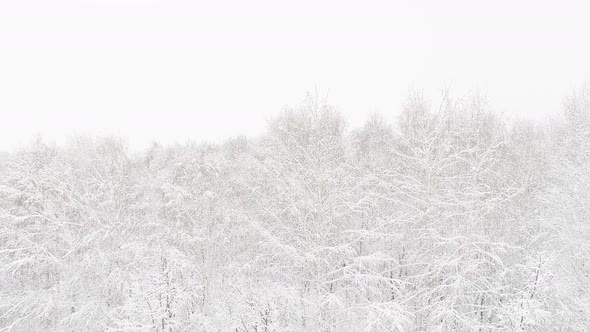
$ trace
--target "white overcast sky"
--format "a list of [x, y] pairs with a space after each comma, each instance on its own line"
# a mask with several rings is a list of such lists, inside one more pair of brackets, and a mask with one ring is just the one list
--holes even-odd
[[183, 142], [188, 139], [216, 141], [236, 134], [255, 135], [264, 132], [266, 120], [285, 106], [298, 104], [308, 91], [316, 88], [341, 110], [351, 126], [358, 126], [371, 112], [379, 112], [393, 122], [410, 87], [423, 88], [428, 96], [438, 97], [442, 88], [449, 87], [458, 95], [475, 88], [486, 94], [494, 110], [519, 117], [541, 118], [560, 111], [562, 98], [590, 78], [590, 6], [587, 1], [522, 1], [506, 0], [484, 1], [335, 1], [302, 0], [292, 1], [86, 0], [0, 0], [0, 149], [10, 149], [28, 142], [37, 134], [59, 143], [76, 134], [104, 135], [115, 134], [127, 139], [131, 147], [142, 148], [154, 140], [164, 143]]

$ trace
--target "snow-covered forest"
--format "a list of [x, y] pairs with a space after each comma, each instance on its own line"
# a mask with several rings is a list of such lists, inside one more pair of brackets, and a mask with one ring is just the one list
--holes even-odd
[[253, 138], [237, 137], [220, 144], [189, 143], [172, 146], [154, 145], [141, 153], [130, 151], [122, 139], [80, 137], [61, 147], [37, 139], [26, 148], [0, 154], [0, 331], [237, 331], [590, 331], [590, 91], [582, 89], [565, 99], [563, 109], [552, 120], [541, 124], [513, 120], [489, 110], [484, 99], [474, 95], [433, 103], [419, 93], [410, 94], [396, 121], [388, 122], [385, 116], [372, 115], [361, 128], [351, 128], [335, 109], [313, 97], [269, 120], [266, 133]]

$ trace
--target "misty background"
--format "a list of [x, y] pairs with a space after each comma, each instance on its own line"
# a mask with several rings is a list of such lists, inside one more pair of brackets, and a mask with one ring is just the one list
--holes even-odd
[[315, 89], [342, 113], [352, 127], [359, 127], [373, 111], [380, 113], [390, 122], [398, 116], [409, 90], [420, 89], [435, 99], [447, 88], [457, 95], [475, 91], [487, 97], [489, 108], [508, 117], [541, 120], [561, 109], [562, 99], [590, 77], [590, 46], [585, 42], [590, 26], [587, 16], [589, 5], [583, 1], [444, 1], [307, 1], [287, 2], [265, 1], [228, 1], [72, 0], [38, 1], [0, 1], [0, 111], [4, 117], [0, 124], [0, 149], [8, 150], [28, 144], [32, 137], [39, 134], [47, 141], [61, 144], [74, 135], [117, 135], [127, 140], [132, 149], [146, 148], [154, 140], [167, 144], [189, 140], [217, 141], [238, 134], [261, 135], [268, 121], [288, 105], [300, 104], [306, 92]]

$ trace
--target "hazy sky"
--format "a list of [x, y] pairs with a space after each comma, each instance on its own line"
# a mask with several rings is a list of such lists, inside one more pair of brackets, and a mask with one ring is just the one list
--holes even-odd
[[116, 134], [126, 138], [132, 147], [144, 147], [154, 139], [164, 143], [194, 139], [218, 140], [236, 134], [256, 135], [264, 130], [267, 119], [287, 105], [295, 105], [303, 99], [306, 91], [317, 89], [347, 117], [351, 126], [357, 126], [372, 112], [380, 112], [393, 122], [410, 87], [423, 88], [430, 96], [439, 97], [441, 89], [449, 86], [458, 96], [473, 87], [488, 95], [492, 109], [516, 116], [540, 118], [560, 110], [562, 98], [590, 78], [590, 6], [587, 1], [375, 1], [275, 1], [101, 0], [0, 0], [0, 149], [9, 149], [27, 142], [37, 133], [60, 143], [73, 134]]

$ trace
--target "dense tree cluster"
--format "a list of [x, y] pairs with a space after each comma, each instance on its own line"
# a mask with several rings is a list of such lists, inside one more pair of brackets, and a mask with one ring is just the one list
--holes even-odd
[[311, 97], [298, 108], [287, 110], [269, 123], [267, 133], [256, 139], [238, 137], [221, 144], [188, 144], [165, 147], [156, 144], [140, 154], [128, 152], [124, 143], [114, 138], [79, 138], [60, 148], [37, 140], [25, 149], [0, 155], [0, 331], [266, 331], [590, 331], [590, 93], [581, 91], [566, 100], [563, 119], [543, 125], [507, 120], [487, 110], [483, 100], [475, 96], [454, 100], [446, 96], [436, 109], [418, 93], [409, 97], [395, 126], [374, 115], [361, 128], [349, 129], [335, 110]]

